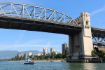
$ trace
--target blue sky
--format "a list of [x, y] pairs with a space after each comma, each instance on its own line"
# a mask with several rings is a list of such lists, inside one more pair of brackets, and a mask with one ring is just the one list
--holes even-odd
[[[64, 43], [68, 43], [68, 37], [67, 35], [57, 34], [41, 32], [37, 32], [18, 30], [14, 30], [0, 29], [0, 50], [17, 50], [21, 51], [26, 50], [42, 50], [42, 48], [47, 47], [49, 48], [52, 47], [56, 49], [58, 50], [56, 51], [61, 51], [61, 44]], [[0, 0], [0, 2], [11, 2], [25, 4], [23, 3], [28, 4], [40, 6], [46, 8], [51, 8], [56, 10], [60, 12], [62, 12], [73, 18], [75, 18], [79, 16], [81, 12], [87, 11], [88, 12], [91, 14], [91, 25], [94, 27], [105, 28], [105, 0], [100, 0], [102, 1], [98, 0]]]

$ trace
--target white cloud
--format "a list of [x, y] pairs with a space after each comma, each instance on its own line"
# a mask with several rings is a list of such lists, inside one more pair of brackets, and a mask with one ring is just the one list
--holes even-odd
[[105, 5], [99, 9], [95, 10], [92, 12], [91, 11], [91, 16], [93, 16], [99, 14], [100, 14], [100, 13], [105, 11]]

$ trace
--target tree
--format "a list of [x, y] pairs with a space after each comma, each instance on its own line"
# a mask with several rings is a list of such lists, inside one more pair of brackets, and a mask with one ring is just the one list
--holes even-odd
[[104, 58], [105, 53], [102, 51], [101, 51], [96, 47], [95, 47], [92, 52], [92, 56], [100, 58]]

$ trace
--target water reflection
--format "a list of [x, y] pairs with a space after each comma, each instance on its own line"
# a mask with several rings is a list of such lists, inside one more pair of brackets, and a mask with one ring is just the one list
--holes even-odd
[[83, 65], [80, 63], [70, 63], [69, 65], [69, 69], [72, 70], [83, 70], [82, 67], [83, 69]]
[[72, 70], [96, 70], [96, 67], [94, 63], [70, 63], [69, 65], [69, 69]]
[[83, 63], [83, 70], [96, 70], [96, 65], [93, 63]]

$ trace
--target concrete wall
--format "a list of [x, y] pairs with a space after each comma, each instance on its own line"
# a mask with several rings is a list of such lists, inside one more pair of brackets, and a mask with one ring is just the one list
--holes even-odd
[[70, 41], [71, 39], [70, 44], [70, 55], [72, 58], [70, 59], [78, 59], [80, 55], [81, 56], [91, 56], [91, 52], [93, 49], [92, 37], [91, 28], [90, 21], [90, 17], [89, 13], [85, 12], [81, 13], [81, 14], [79, 18], [79, 23], [81, 23], [82, 27], [82, 31], [77, 34], [70, 36]]
[[83, 54], [86, 56], [91, 56], [91, 52], [93, 49], [92, 35], [91, 30], [90, 20], [90, 16], [89, 13], [85, 12], [81, 14], [81, 23], [83, 24], [82, 27], [83, 27], [82, 32], [82, 42], [83, 46], [82, 46], [84, 49], [83, 48], [84, 52]]

